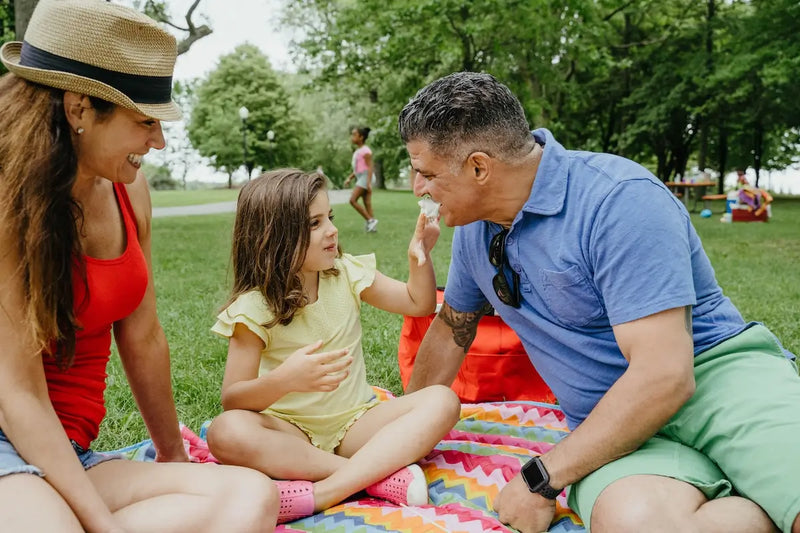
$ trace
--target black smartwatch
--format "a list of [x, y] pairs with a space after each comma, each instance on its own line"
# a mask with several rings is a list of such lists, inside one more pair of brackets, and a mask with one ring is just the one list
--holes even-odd
[[533, 458], [522, 467], [521, 471], [521, 475], [531, 493], [537, 493], [546, 498], [554, 501], [562, 491], [562, 489], [555, 489], [549, 485], [550, 477], [539, 456]]

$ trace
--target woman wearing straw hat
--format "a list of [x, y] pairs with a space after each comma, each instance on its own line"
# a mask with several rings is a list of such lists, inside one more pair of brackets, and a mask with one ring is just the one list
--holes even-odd
[[[160, 120], [177, 120], [181, 113], [171, 100], [171, 78], [176, 55], [175, 39], [141, 13], [99, 0], [42, 0], [35, 9], [23, 42], [6, 43], [0, 50], [0, 58], [10, 73], [0, 78], [0, 383], [0, 511], [4, 531], [272, 531], [279, 501], [274, 484], [259, 472], [243, 468], [188, 464], [172, 398], [167, 340], [157, 318], [150, 257], [150, 201], [147, 185], [139, 170], [144, 153], [165, 147]], [[157, 462], [112, 460], [89, 449], [105, 413], [103, 398], [112, 331], [133, 393], [157, 450]]]

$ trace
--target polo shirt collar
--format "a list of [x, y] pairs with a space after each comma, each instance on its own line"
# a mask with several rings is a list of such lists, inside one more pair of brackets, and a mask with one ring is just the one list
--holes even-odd
[[541, 128], [531, 132], [534, 137], [539, 144], [544, 146], [544, 150], [531, 191], [529, 198], [523, 206], [522, 211], [547, 216], [558, 214], [563, 208], [566, 194], [568, 177], [568, 159], [567, 152], [561, 144], [557, 142], [549, 130]]

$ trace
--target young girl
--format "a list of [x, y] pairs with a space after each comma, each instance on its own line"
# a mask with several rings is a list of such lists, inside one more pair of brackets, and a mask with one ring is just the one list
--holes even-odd
[[275, 478], [303, 481], [278, 482], [281, 498], [278, 522], [293, 520], [327, 508], [360, 490], [402, 505], [428, 504], [427, 481], [415, 462], [427, 454], [458, 420], [460, 403], [449, 387], [435, 386], [385, 402], [378, 402], [366, 380], [361, 341], [360, 306], [362, 300], [383, 310], [417, 316], [429, 315], [435, 308], [435, 281], [430, 252], [439, 236], [438, 220], [430, 221], [421, 213], [409, 249], [409, 278], [406, 284], [376, 272], [374, 255], [354, 256], [341, 253], [323, 176], [293, 170], [271, 171], [248, 183], [239, 195], [233, 241], [234, 288], [229, 303], [212, 329], [230, 340], [222, 393], [223, 412], [209, 428], [208, 440], [212, 453], [224, 463], [253, 467]]
[[[353, 171], [343, 183], [346, 188], [354, 177], [356, 181], [349, 203], [365, 220], [365, 231], [375, 233], [378, 221], [375, 217], [371, 203], [372, 189], [371, 185], [373, 174], [372, 151], [365, 143], [371, 130], [367, 127], [355, 127], [351, 132], [351, 141], [356, 147], [352, 157], [352, 165]], [[360, 197], [364, 203], [363, 208], [358, 202]]]

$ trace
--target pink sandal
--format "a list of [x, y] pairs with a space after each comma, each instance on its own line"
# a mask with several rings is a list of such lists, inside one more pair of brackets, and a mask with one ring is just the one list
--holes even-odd
[[429, 503], [427, 482], [423, 470], [416, 464], [412, 464], [397, 471], [391, 475], [365, 489], [370, 496], [383, 499], [397, 505], [410, 506], [425, 505]]
[[280, 503], [277, 522], [279, 524], [300, 519], [314, 514], [314, 507], [313, 484], [309, 481], [275, 481], [280, 494]]

